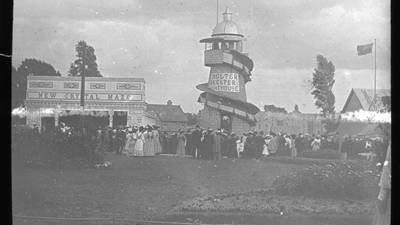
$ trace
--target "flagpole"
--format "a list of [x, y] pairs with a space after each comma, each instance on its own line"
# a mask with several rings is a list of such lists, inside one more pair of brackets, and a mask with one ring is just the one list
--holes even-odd
[[218, 19], [219, 16], [218, 15], [219, 11], [218, 13], [219, 9], [219, 0], [217, 0], [217, 14], [216, 12], [217, 16], [217, 25], [218, 23], [219, 17]]
[[374, 39], [374, 101], [376, 104], [376, 39]]

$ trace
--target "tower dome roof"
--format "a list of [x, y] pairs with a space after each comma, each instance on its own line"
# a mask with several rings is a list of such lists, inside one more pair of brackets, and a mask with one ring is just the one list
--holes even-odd
[[223, 21], [217, 24], [213, 30], [212, 36], [221, 35], [236, 35], [243, 36], [240, 31], [240, 29], [238, 25], [234, 22], [232, 20], [232, 13], [229, 9], [228, 6], [223, 14]]

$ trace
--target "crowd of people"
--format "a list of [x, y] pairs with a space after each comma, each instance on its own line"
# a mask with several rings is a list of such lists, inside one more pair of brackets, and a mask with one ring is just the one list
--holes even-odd
[[[208, 160], [218, 160], [222, 158], [239, 159], [237, 158], [257, 159], [270, 156], [283, 156], [300, 157], [306, 152], [314, 152], [327, 149], [343, 153], [348, 157], [355, 157], [360, 153], [372, 153], [379, 162], [385, 157], [386, 142], [380, 138], [373, 139], [356, 137], [347, 137], [340, 143], [338, 134], [328, 135], [312, 135], [306, 134], [288, 135], [290, 134], [258, 131], [250, 131], [240, 135], [221, 129], [214, 130], [209, 128], [205, 129], [199, 126], [175, 132], [166, 132], [160, 131], [160, 127], [154, 125], [140, 126], [128, 126], [116, 128], [106, 127], [101, 127], [89, 129], [78, 129], [61, 123], [53, 132], [41, 132], [42, 136], [46, 137], [65, 153], [78, 155], [82, 154], [96, 164], [104, 162], [104, 153], [112, 152], [130, 157], [154, 156], [158, 154], [165, 154], [181, 156], [188, 156], [194, 158]], [[36, 127], [34, 131], [39, 132]]]

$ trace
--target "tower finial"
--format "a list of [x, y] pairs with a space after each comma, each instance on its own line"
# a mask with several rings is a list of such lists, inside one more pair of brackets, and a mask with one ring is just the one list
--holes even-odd
[[223, 19], [224, 21], [228, 21], [232, 20], [232, 11], [228, 8], [230, 7], [226, 7], [225, 12], [223, 14]]

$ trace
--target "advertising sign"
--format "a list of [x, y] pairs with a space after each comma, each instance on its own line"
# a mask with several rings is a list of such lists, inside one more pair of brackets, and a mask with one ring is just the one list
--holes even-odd
[[240, 92], [239, 83], [239, 78], [237, 73], [212, 73], [210, 77], [209, 86], [212, 89], [216, 91], [227, 92]]

